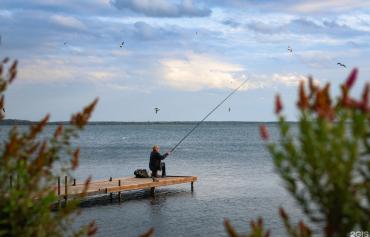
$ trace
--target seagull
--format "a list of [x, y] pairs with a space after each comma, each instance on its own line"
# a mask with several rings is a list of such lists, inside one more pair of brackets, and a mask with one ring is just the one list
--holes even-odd
[[342, 67], [346, 68], [346, 65], [342, 63], [339, 62], [336, 64]]
[[288, 50], [291, 54], [293, 52], [292, 48], [289, 46], [288, 45]]
[[156, 107], [157, 108], [154, 108], [156, 115], [160, 110], [160, 109]]
[[122, 41], [120, 47], [121, 49], [123, 47], [124, 43], [124, 41]]
[[64, 42], [65, 47], [67, 44], [67, 42]]

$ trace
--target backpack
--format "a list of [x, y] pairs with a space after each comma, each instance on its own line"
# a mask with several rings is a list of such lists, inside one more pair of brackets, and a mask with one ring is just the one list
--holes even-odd
[[149, 177], [148, 173], [146, 169], [136, 169], [134, 172], [135, 177], [138, 178], [149, 178]]

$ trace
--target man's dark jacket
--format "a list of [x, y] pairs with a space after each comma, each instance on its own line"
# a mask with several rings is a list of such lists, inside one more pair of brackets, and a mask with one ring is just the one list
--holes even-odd
[[161, 160], [165, 159], [168, 155], [168, 153], [166, 153], [163, 155], [162, 156], [159, 152], [153, 151], [152, 151], [150, 155], [150, 159], [149, 166], [150, 170], [153, 171], [160, 170], [160, 166]]

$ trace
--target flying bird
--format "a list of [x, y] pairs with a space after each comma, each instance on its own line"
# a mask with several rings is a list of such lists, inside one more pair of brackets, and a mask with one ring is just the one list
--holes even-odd
[[160, 110], [160, 109], [156, 107], [157, 108], [154, 108], [156, 115]]
[[336, 64], [342, 67], [346, 68], [346, 65], [342, 63], [339, 62]]
[[120, 45], [120, 48], [122, 48], [124, 44], [124, 41], [122, 41]]
[[65, 47], [67, 44], [67, 42], [64, 42]]
[[293, 51], [293, 49], [289, 46], [288, 45], [288, 50], [291, 54]]

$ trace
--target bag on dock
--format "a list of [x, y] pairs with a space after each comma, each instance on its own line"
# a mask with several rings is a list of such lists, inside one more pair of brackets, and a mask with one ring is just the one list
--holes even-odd
[[149, 177], [148, 173], [146, 169], [136, 169], [134, 172], [135, 177], [138, 178], [149, 178]]

